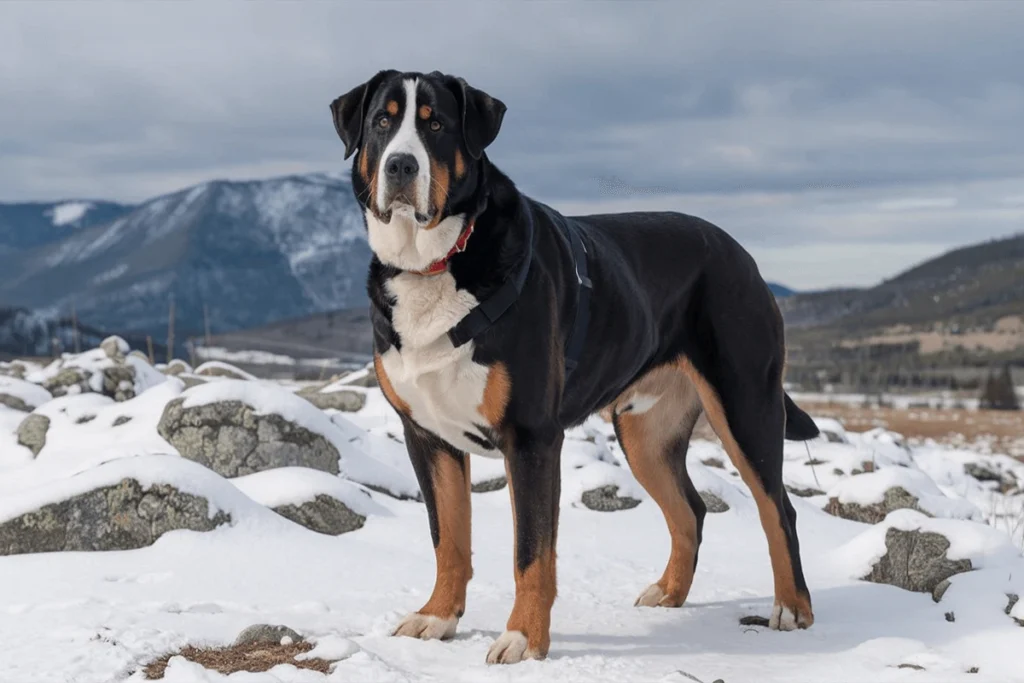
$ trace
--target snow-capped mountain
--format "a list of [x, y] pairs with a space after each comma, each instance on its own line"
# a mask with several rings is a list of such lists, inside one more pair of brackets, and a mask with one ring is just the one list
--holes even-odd
[[[279, 319], [365, 304], [366, 268], [370, 255], [362, 219], [346, 175], [311, 174], [254, 181], [213, 181], [149, 200], [105, 224], [77, 229], [63, 239], [0, 255], [0, 304], [23, 306], [44, 313], [67, 315], [73, 307], [79, 319], [107, 330], [146, 332], [161, 340], [166, 336], [170, 302], [174, 301], [176, 339], [204, 330], [204, 304], [208, 310], [211, 331], [220, 332], [259, 325]], [[73, 210], [51, 212], [67, 221]]]
[[113, 202], [90, 200], [70, 200], [55, 202], [0, 203], [0, 254], [36, 247], [65, 239], [80, 229], [110, 222], [128, 213], [134, 207]]

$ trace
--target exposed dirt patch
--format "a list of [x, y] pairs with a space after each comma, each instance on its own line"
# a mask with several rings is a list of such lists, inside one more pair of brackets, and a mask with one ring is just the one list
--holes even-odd
[[312, 643], [303, 641], [286, 645], [277, 644], [255, 643], [218, 648], [203, 648], [188, 646], [177, 652], [169, 653], [146, 665], [142, 670], [147, 680], [162, 679], [170, 659], [175, 656], [181, 656], [206, 668], [224, 674], [239, 672], [264, 672], [280, 664], [290, 664], [300, 669], [308, 669], [323, 673], [329, 673], [330, 661], [318, 658], [296, 660], [295, 656], [309, 651], [314, 647]]

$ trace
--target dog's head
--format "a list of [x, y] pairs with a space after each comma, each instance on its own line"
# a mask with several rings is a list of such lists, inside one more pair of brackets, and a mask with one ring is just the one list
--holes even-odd
[[382, 261], [400, 268], [419, 270], [445, 255], [460, 235], [468, 212], [474, 211], [479, 193], [484, 149], [496, 139], [506, 108], [502, 102], [469, 85], [463, 79], [436, 72], [426, 74], [385, 70], [330, 103], [335, 127], [345, 146], [345, 160], [359, 150], [353, 162], [352, 178], [355, 193], [366, 214], [370, 246]]

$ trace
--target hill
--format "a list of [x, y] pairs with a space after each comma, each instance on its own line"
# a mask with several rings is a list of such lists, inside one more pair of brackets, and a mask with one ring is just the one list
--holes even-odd
[[365, 271], [369, 256], [364, 227], [347, 176], [315, 174], [244, 182], [213, 181], [150, 200], [105, 223], [82, 228], [59, 240], [32, 240], [33, 224], [22, 224], [10, 242], [19, 244], [17, 252], [0, 253], [0, 305], [24, 307], [52, 317], [71, 313], [99, 328], [166, 337], [170, 304], [174, 302], [176, 338], [205, 331], [206, 314], [214, 332], [252, 327], [295, 316], [365, 304]]
[[1024, 366], [1024, 233], [956, 249], [917, 265], [871, 288], [841, 289], [801, 294], [778, 300], [786, 325], [790, 349], [788, 377], [795, 382], [813, 385], [832, 383], [862, 390], [874, 386], [976, 387], [992, 366], [1007, 363]]

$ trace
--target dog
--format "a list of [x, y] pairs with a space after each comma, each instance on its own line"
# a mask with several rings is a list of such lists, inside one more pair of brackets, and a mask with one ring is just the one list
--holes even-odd
[[402, 421], [407, 449], [422, 491], [437, 563], [433, 593], [422, 608], [403, 619], [392, 634], [427, 639], [451, 639], [465, 608], [471, 565], [470, 454], [504, 459], [514, 519], [515, 601], [504, 631], [488, 649], [488, 664], [546, 658], [550, 645], [550, 613], [556, 597], [556, 543], [559, 517], [560, 457], [564, 431], [602, 410], [610, 412], [617, 437], [635, 477], [664, 512], [671, 541], [670, 557], [661, 578], [640, 593], [636, 606], [681, 607], [694, 577], [706, 508], [687, 474], [685, 460], [691, 432], [702, 410], [754, 497], [769, 547], [776, 594], [769, 626], [783, 631], [809, 627], [815, 619], [801, 564], [795, 512], [782, 482], [783, 439], [808, 440], [819, 435], [814, 422], [784, 391], [785, 342], [781, 314], [752, 257], [722, 229], [699, 218], [675, 212], [643, 212], [567, 217], [521, 193], [484, 152], [500, 132], [507, 105], [454, 75], [384, 70], [330, 103], [334, 127], [352, 164], [352, 189], [363, 210], [372, 256], [368, 276], [376, 375], [383, 394]]

